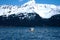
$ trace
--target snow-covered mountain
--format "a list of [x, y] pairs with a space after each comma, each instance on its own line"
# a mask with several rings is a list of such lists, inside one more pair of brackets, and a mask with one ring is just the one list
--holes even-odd
[[60, 6], [55, 5], [51, 4], [39, 4], [34, 1], [36, 0], [31, 0], [26, 3], [20, 6], [14, 5], [16, 6], [10, 5], [0, 5], [0, 16], [5, 15], [7, 16], [5, 17], [7, 17], [12, 14], [16, 14], [17, 15], [21, 13], [24, 13], [22, 14], [27, 15], [29, 13], [37, 13], [40, 17], [45, 18], [49, 18], [53, 16], [54, 15], [60, 14]]

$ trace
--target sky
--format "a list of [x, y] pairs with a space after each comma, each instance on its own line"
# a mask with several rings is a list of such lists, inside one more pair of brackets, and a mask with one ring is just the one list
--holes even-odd
[[[29, 1], [30, 0], [0, 0], [0, 5], [21, 5]], [[47, 4], [51, 4], [60, 5], [60, 0], [34, 0], [37, 2], [35, 3]]]

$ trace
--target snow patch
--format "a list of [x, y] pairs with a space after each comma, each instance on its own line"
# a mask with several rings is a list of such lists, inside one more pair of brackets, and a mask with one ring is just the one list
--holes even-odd
[[0, 5], [0, 16], [5, 15], [8, 17], [9, 15], [14, 14], [19, 15], [17, 14], [24, 13], [28, 13], [23, 15], [27, 15], [29, 13], [37, 13], [40, 17], [45, 18], [49, 18], [53, 16], [54, 15], [60, 14], [60, 6], [58, 6], [51, 4], [38, 4], [34, 1], [36, 0], [31, 0], [26, 3], [20, 6], [16, 6], [15, 4], [15, 6], [11, 5]]

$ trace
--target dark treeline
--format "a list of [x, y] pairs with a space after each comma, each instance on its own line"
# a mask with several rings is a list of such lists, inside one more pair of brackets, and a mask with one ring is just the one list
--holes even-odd
[[[20, 18], [25, 16], [22, 14], [21, 16], [20, 14], [18, 15], [13, 14], [8, 16], [9, 17], [4, 16], [0, 16], [0, 25], [3, 26], [60, 26], [60, 15], [55, 15], [48, 19], [42, 19], [39, 15], [35, 13], [36, 16], [35, 17], [27, 18], [30, 16], [35, 14], [31, 13], [27, 15], [29, 16], [23, 19]], [[19, 17], [19, 15], [20, 15], [20, 16]]]

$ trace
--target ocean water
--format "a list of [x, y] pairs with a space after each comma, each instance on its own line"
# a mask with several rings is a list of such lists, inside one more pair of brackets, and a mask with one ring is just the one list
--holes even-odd
[[[0, 27], [0, 40], [60, 40], [60, 27], [36, 27], [38, 26], [34, 27], [19, 27], [15, 26], [17, 27]], [[33, 32], [32, 30], [31, 32], [31, 28], [34, 28]]]

